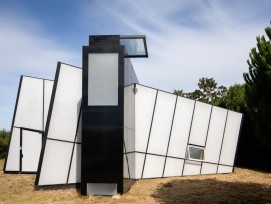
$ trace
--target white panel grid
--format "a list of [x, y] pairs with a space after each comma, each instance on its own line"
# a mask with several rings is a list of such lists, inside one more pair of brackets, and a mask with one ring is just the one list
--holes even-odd
[[183, 174], [184, 176], [191, 175], [199, 175], [200, 173], [201, 165], [199, 161], [198, 164], [196, 164], [193, 162], [186, 161], [184, 165]]
[[236, 112], [230, 111], [228, 111], [228, 114], [226, 126], [222, 145], [220, 158], [219, 163], [219, 164], [223, 164], [233, 166], [234, 164], [235, 154], [237, 146], [238, 139], [239, 135], [240, 127], [242, 120], [242, 114]]
[[44, 130], [45, 128], [47, 119], [49, 108], [51, 97], [53, 85], [54, 81], [44, 80]]
[[80, 183], [81, 181], [81, 144], [75, 144], [74, 147], [72, 161], [70, 168], [69, 178], [68, 179], [68, 183]]
[[184, 161], [183, 159], [179, 159], [171, 158], [167, 157], [165, 166], [164, 173], [163, 177], [180, 176], [182, 175], [182, 170]]
[[160, 91], [158, 91], [154, 114], [153, 117], [153, 121], [151, 127], [151, 132], [149, 138], [148, 148], [147, 152], [150, 153], [167, 156], [166, 155], [167, 149], [172, 123], [173, 116], [176, 100], [176, 96], [172, 94], [167, 93]]
[[154, 107], [157, 92], [158, 91], [153, 89], [139, 85], [136, 85], [135, 104], [135, 139], [136, 137], [135, 144], [135, 151], [142, 152], [146, 152], [147, 144], [150, 131], [151, 123], [152, 120]]
[[43, 130], [42, 126], [43, 118], [43, 79], [28, 77], [23, 76], [22, 81], [20, 92], [20, 94], [17, 106], [16, 115], [14, 122], [14, 126], [19, 127], [25, 127], [37, 130]]
[[57, 83], [57, 87], [54, 99], [53, 107], [48, 130], [47, 138], [57, 139], [62, 140], [74, 142], [74, 139], [76, 134], [78, 119], [80, 113], [82, 93], [82, 69], [76, 68], [65, 64], [61, 64], [61, 66]]
[[216, 107], [213, 107], [208, 133], [205, 150], [205, 161], [207, 162], [218, 163], [220, 150], [223, 136], [225, 127], [227, 114], [227, 110], [225, 109], [220, 108]]
[[220, 165], [219, 164], [217, 173], [232, 173], [233, 169], [233, 167]]
[[195, 107], [194, 113], [191, 130], [189, 139], [189, 143], [195, 145], [201, 146], [205, 146], [205, 142], [207, 134], [209, 122], [210, 115], [212, 107], [211, 105], [200, 102], [197, 101]]
[[13, 128], [11, 137], [10, 142], [10, 144], [8, 154], [6, 161], [6, 166], [5, 171], [19, 171], [20, 169], [20, 129], [18, 128]]
[[185, 158], [186, 147], [190, 129], [193, 112], [195, 101], [181, 97], [178, 97], [175, 113], [174, 118], [171, 135], [168, 152], [168, 156], [178, 157], [183, 158]]
[[126, 151], [129, 152], [135, 151], [135, 101], [134, 88], [134, 84], [131, 85], [124, 88], [124, 140], [126, 148]]
[[145, 154], [140, 153], [136, 153], [135, 156], [135, 179], [140, 179], [142, 175], [143, 168], [145, 156]]
[[203, 162], [201, 170], [201, 174], [216, 174], [217, 169], [218, 165], [214, 164], [204, 163]]
[[156, 178], [160, 177], [161, 178], [163, 173], [164, 163], [165, 161], [165, 157], [159, 156], [150, 155], [146, 155], [145, 166], [144, 164], [143, 174], [142, 178]]
[[70, 162], [72, 153], [73, 145], [72, 143], [71, 143], [49, 140], [47, 138], [45, 151], [43, 157], [42, 164], [40, 172], [39, 181], [39, 185], [49, 185], [62, 184], [66, 184], [68, 175]]
[[42, 135], [41, 133], [23, 130], [22, 133], [22, 155], [23, 153], [22, 162], [22, 171], [27, 172], [36, 172], [38, 167], [38, 163], [39, 161], [42, 144]]

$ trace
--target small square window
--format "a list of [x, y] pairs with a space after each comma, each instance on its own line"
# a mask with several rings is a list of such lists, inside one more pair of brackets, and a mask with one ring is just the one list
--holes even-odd
[[189, 145], [187, 151], [187, 155], [189, 160], [202, 161], [204, 161], [204, 148], [202, 147], [195, 146]]

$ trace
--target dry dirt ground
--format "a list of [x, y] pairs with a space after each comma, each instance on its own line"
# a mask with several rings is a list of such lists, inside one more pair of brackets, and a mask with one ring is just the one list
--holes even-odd
[[0, 203], [79, 203], [166, 203], [271, 203], [271, 173], [262, 172], [240, 168], [235, 168], [235, 173], [231, 174], [216, 175], [196, 176], [178, 177], [159, 179], [146, 179], [137, 181], [131, 188], [129, 192], [123, 195], [117, 195], [112, 197], [108, 196], [83, 196], [73, 187], [58, 189], [35, 190], [34, 185], [35, 175], [9, 174], [5, 174], [2, 172], [4, 160], [0, 160]]

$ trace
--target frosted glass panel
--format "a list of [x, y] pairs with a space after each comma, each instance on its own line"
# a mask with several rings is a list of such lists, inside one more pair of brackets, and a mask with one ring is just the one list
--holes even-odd
[[20, 129], [18, 128], [13, 128], [13, 131], [11, 136], [11, 140], [9, 148], [5, 171], [19, 171], [20, 159]]
[[59, 139], [73, 142], [75, 138], [78, 120], [79, 115], [80, 111], [82, 94], [82, 69], [76, 68], [65, 64], [61, 64], [57, 85], [53, 107], [52, 114], [50, 120], [49, 128], [47, 138]]
[[35, 78], [27, 77], [23, 77], [20, 94], [17, 106], [16, 116], [14, 124], [14, 126], [31, 128], [32, 129], [41, 130], [43, 129], [42, 125], [43, 115], [43, 81], [44, 80]]
[[242, 114], [236, 112], [230, 111], [229, 110], [228, 114], [226, 127], [223, 142], [222, 149], [221, 151], [220, 164], [232, 165], [234, 164], [234, 160], [237, 144], [239, 134], [240, 126], [242, 118]]
[[23, 156], [22, 161], [22, 171], [29, 171], [36, 172], [38, 167], [38, 163], [39, 161], [42, 144], [42, 134], [35, 132], [27, 131], [23, 130], [22, 133], [22, 152]]
[[117, 194], [117, 184], [113, 183], [88, 183], [87, 186], [87, 194], [90, 195], [113, 195]]
[[151, 122], [152, 118], [155, 101], [157, 91], [153, 89], [138, 85], [136, 85], [135, 104], [135, 139], [136, 137], [135, 144], [135, 151], [145, 152], [146, 150], [148, 138], [150, 131]]
[[96, 54], [89, 54], [88, 69], [88, 106], [118, 106], [118, 65], [119, 67], [118, 60], [119, 60], [118, 53], [103, 53], [99, 54], [95, 53]]
[[156, 105], [153, 120], [150, 138], [149, 140], [148, 151], [150, 153], [162, 155], [166, 155], [166, 152], [169, 139], [173, 116], [176, 99], [176, 95], [170, 94], [163, 92], [159, 91], [157, 97]]
[[162, 177], [163, 169], [164, 165], [165, 157], [151, 155], [147, 155], [146, 158], [145, 165], [144, 169], [143, 178], [153, 178]]
[[195, 101], [181, 97], [178, 97], [175, 113], [174, 119], [171, 136], [168, 153], [168, 156], [178, 157], [183, 158], [185, 158], [185, 156], [187, 145], [187, 141], [188, 139], [191, 122], [193, 111]]
[[205, 141], [207, 134], [208, 127], [211, 109], [212, 106], [211, 105], [200, 102], [197, 101], [196, 104], [194, 112], [193, 120], [192, 125], [189, 142], [191, 144], [202, 146], [206, 145], [205, 144]]
[[47, 139], [46, 144], [46, 148], [44, 153], [42, 165], [40, 173], [39, 181], [38, 185], [47, 185], [62, 184], [66, 184], [68, 176], [69, 165], [70, 165], [72, 151], [73, 145], [72, 143], [55, 141]]
[[167, 158], [166, 163], [164, 174], [164, 177], [176, 176], [180, 176], [182, 175], [182, 171], [183, 165], [184, 160], [181, 159]]
[[227, 111], [228, 110], [216, 107], [213, 107], [210, 124], [208, 134], [205, 151], [205, 161], [214, 163], [218, 163], [220, 150], [221, 146], [222, 139], [224, 131], [225, 123], [226, 119]]
[[185, 166], [184, 164], [184, 168], [183, 175], [199, 175], [200, 173], [200, 169], [201, 167], [200, 162], [197, 164], [190, 163], [186, 161]]
[[81, 181], [81, 145], [79, 144], [75, 144], [74, 149], [72, 161], [69, 177], [68, 183], [80, 183]]
[[53, 85], [54, 81], [44, 80], [44, 131], [45, 129], [47, 118], [49, 108], [51, 97]]
[[218, 173], [232, 173], [233, 167], [226, 166], [220, 165], [219, 165], [217, 174]]
[[140, 179], [142, 174], [143, 169], [143, 165], [145, 156], [145, 154], [137, 153], [135, 155], [135, 179]]
[[202, 165], [201, 174], [216, 174], [217, 166], [216, 164], [203, 163]]

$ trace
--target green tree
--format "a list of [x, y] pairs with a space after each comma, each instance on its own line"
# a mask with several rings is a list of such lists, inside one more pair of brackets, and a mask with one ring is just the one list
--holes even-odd
[[8, 144], [9, 139], [10, 135], [10, 132], [6, 131], [8, 130], [2, 129], [4, 130], [0, 130], [0, 159], [5, 158], [6, 154], [7, 154]]
[[228, 90], [226, 95], [219, 100], [216, 105], [227, 109], [243, 113], [247, 111], [247, 108], [245, 94], [245, 85], [243, 84], [235, 84], [231, 86], [230, 86]]
[[204, 78], [200, 78], [198, 84], [198, 89], [195, 90], [195, 91], [187, 93], [183, 92], [183, 90], [174, 90], [174, 92], [173, 93], [179, 96], [181, 96], [207, 103], [215, 105], [219, 102], [221, 98], [225, 97], [227, 94], [227, 88], [224, 86], [217, 86], [217, 84], [213, 78], [206, 78], [202, 77]]
[[251, 119], [254, 123], [255, 127], [255, 136], [261, 141], [262, 145], [270, 149], [271, 139], [271, 46], [270, 42], [271, 38], [271, 29], [269, 25], [265, 30], [267, 36], [270, 40], [266, 40], [265, 36], [257, 37], [257, 48], [252, 48], [250, 54], [249, 53], [250, 60], [246, 61], [248, 62], [249, 69], [248, 73], [244, 73], [244, 79], [246, 83], [245, 88], [246, 99]]

